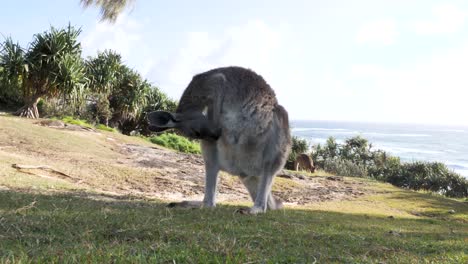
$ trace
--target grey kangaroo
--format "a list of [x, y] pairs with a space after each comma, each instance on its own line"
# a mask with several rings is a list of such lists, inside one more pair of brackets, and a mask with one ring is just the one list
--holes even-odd
[[216, 207], [216, 193], [218, 173], [221, 170], [239, 177], [248, 190], [254, 203], [253, 207], [239, 211], [243, 213], [252, 214], [263, 213], [268, 209], [272, 210], [282, 208], [282, 202], [274, 198], [271, 193], [273, 179], [277, 172], [283, 168], [290, 150], [291, 140], [287, 111], [278, 103], [274, 92], [262, 77], [250, 70], [239, 67], [226, 67], [211, 70], [194, 76], [182, 96], [175, 114], [161, 111], [151, 112], [148, 116], [151, 131], [162, 131], [169, 128], [178, 129], [185, 137], [201, 140], [201, 147], [206, 169], [205, 192], [203, 202], [198, 202], [198, 206], [211, 207]]

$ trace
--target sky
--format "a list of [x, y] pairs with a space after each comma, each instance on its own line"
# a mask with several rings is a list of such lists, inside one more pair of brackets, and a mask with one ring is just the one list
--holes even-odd
[[146, 78], [174, 99], [178, 99], [194, 75], [218, 67], [235, 65], [250, 68], [264, 77], [275, 91], [279, 102], [287, 109], [291, 120], [324, 120], [401, 123], [417, 123], [468, 126], [468, 0], [352, 0], [290, 0], [240, 0], [234, 1], [186, 0], [160, 1], [138, 0], [113, 24], [99, 21], [99, 9], [83, 9], [77, 0], [51, 0], [31, 1], [18, 0], [1, 3], [0, 38], [10, 36], [26, 47], [34, 34], [47, 30], [50, 26], [61, 27], [69, 23], [82, 28], [81, 39], [84, 56], [94, 56], [99, 50], [112, 49], [121, 53], [126, 64], [136, 69]]

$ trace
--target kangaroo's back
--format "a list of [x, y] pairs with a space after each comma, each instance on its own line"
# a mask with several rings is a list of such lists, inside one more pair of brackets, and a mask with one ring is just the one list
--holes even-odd
[[308, 171], [312, 173], [315, 171], [315, 167], [312, 158], [308, 155], [304, 153], [302, 153], [298, 155], [295, 161], [295, 166], [294, 166], [296, 171], [304, 170]]
[[195, 76], [187, 87], [182, 96], [176, 113], [201, 112], [205, 110], [208, 119], [213, 120], [221, 129], [223, 133], [241, 134], [248, 133], [254, 137], [262, 134], [270, 126], [274, 119], [275, 111], [279, 106], [274, 92], [271, 88], [261, 76], [250, 70], [239, 67], [226, 67], [212, 70]]

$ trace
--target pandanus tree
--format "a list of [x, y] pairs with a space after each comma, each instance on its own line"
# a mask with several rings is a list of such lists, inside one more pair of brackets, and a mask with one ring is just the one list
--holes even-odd
[[152, 133], [149, 129], [149, 124], [147, 120], [147, 114], [153, 111], [160, 111], [175, 112], [177, 107], [177, 102], [168, 97], [166, 94], [161, 91], [158, 87], [152, 86], [148, 92], [146, 96], [146, 105], [143, 109], [139, 117], [138, 125], [138, 129], [140, 133], [147, 136]]
[[122, 64], [121, 56], [113, 51], [107, 50], [103, 52], [99, 52], [97, 56], [88, 58], [86, 62], [86, 70], [89, 80], [88, 84], [89, 90], [88, 100], [92, 102], [95, 116], [98, 121], [107, 125], [111, 122], [113, 126], [118, 126], [123, 133], [128, 133], [133, 130], [140, 130], [146, 125], [145, 112], [157, 110], [175, 110], [176, 104], [157, 88], [152, 86], [149, 82], [143, 79], [139, 73]]
[[120, 130], [125, 134], [127, 134], [134, 130], [138, 120], [143, 110], [147, 103], [147, 95], [151, 88], [151, 84], [142, 78], [140, 74], [126, 66], [121, 66], [117, 76], [118, 81], [111, 94], [109, 97], [110, 106], [113, 112], [113, 121], [119, 124]]
[[88, 58], [86, 62], [86, 72], [89, 80], [88, 85], [90, 93], [90, 100], [94, 102], [96, 113], [96, 117], [99, 122], [103, 122], [107, 127], [109, 124], [109, 120], [112, 116], [112, 114], [109, 103], [109, 97], [118, 83], [119, 72], [122, 66], [121, 56], [114, 51], [106, 50], [103, 52], [99, 52], [97, 56]]
[[26, 70], [22, 76], [22, 88], [25, 105], [16, 112], [17, 115], [30, 118], [39, 118], [37, 104], [41, 98], [47, 98], [68, 95], [75, 98], [79, 97], [83, 92], [86, 82], [85, 68], [81, 55], [81, 46], [77, 39], [81, 31], [69, 25], [67, 28], [57, 29], [53, 27], [48, 31], [35, 35], [30, 47], [25, 55]]
[[146, 97], [147, 104], [144, 110], [144, 112], [148, 112], [160, 110], [162, 111], [175, 112], [178, 103], [170, 98], [157, 87], [152, 86]]
[[0, 102], [3, 105], [14, 105], [22, 103], [21, 90], [23, 79], [27, 71], [27, 65], [25, 62], [24, 51], [19, 44], [14, 42], [11, 38], [7, 38], [0, 46]]
[[121, 55], [111, 50], [106, 50], [103, 52], [99, 52], [97, 56], [95, 57], [88, 58], [86, 62], [86, 72], [89, 77], [89, 86], [92, 92], [109, 94], [117, 83], [118, 72], [122, 66]]

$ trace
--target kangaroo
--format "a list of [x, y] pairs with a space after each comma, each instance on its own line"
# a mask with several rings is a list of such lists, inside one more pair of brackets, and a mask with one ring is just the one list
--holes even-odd
[[[194, 76], [188, 86], [183, 93], [175, 113], [159, 111], [148, 113], [148, 120], [152, 131], [162, 131], [169, 128], [176, 128], [186, 137], [200, 140], [202, 153], [205, 164], [205, 190], [203, 202], [199, 202], [199, 206], [208, 207], [216, 207], [216, 201], [217, 177], [220, 170], [239, 177], [247, 189], [254, 203], [252, 208], [239, 210], [243, 213], [251, 214], [264, 213], [267, 209], [272, 210], [282, 208], [282, 202], [274, 198], [270, 192], [275, 174], [283, 168], [291, 148], [291, 138], [287, 111], [277, 101], [275, 93], [262, 77], [251, 70], [239, 67], [225, 67], [211, 70]], [[180, 204], [188, 204], [187, 200]]]
[[315, 169], [315, 167], [311, 158], [311, 157], [306, 154], [303, 153], [298, 155], [294, 163], [294, 168], [296, 171], [303, 170], [310, 171], [308, 172], [314, 173]]

